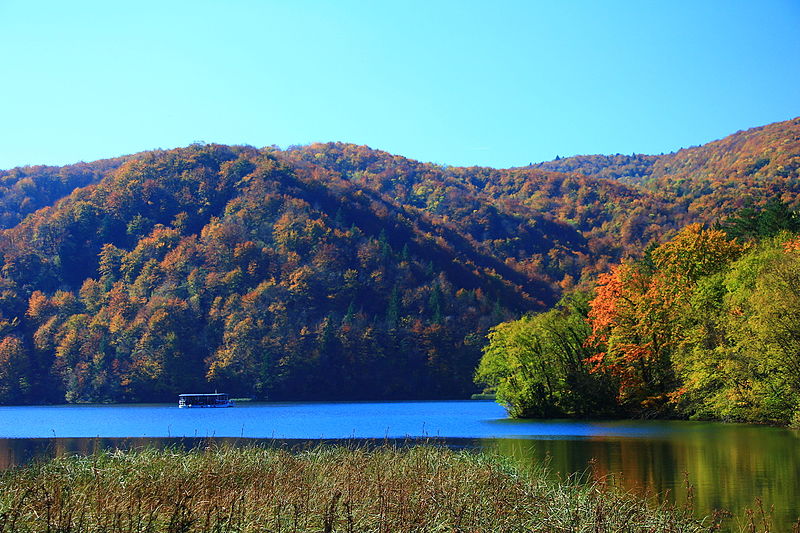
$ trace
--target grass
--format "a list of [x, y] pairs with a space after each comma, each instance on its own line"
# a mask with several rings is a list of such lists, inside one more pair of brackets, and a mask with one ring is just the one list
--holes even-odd
[[176, 449], [102, 452], [86, 457], [59, 458], [0, 473], [0, 532], [300, 532], [506, 532], [529, 531], [566, 532], [691, 532], [716, 530], [714, 524], [693, 519], [689, 510], [652, 506], [641, 499], [597, 483], [553, 482], [541, 471], [522, 469], [502, 456], [424, 446], [402, 449], [386, 446], [371, 450], [328, 446], [295, 453], [280, 449], [215, 447], [186, 452]]

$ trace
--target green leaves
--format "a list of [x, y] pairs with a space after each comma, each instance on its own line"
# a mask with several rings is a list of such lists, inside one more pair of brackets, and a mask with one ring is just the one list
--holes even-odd
[[515, 321], [503, 323], [491, 329], [475, 378], [476, 382], [485, 384], [507, 408], [511, 417], [549, 417], [569, 415], [581, 416], [598, 415], [613, 410], [613, 391], [604, 375], [590, 373], [591, 366], [586, 360], [595, 352], [586, 344], [591, 330], [586, 322], [586, 295], [577, 293], [563, 299], [556, 308], [545, 313], [527, 316]]

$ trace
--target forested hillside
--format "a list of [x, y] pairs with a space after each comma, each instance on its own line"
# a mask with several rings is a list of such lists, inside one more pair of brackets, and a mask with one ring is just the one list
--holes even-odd
[[419, 162], [366, 147], [331, 142], [288, 149], [199, 145], [64, 167], [28, 167], [0, 172], [0, 213], [4, 229], [0, 237], [0, 403], [172, 400], [178, 392], [219, 389], [237, 395], [269, 399], [461, 398], [476, 390], [471, 378], [492, 325], [553, 306], [565, 290], [591, 287], [596, 277], [624, 259], [641, 257], [650, 242], [662, 242], [690, 221], [717, 222], [719, 213], [733, 213], [750, 200], [755, 207], [777, 197], [795, 207], [798, 199], [798, 119], [734, 135], [722, 141], [664, 156], [623, 156], [566, 158], [540, 168], [457, 168]]
[[[568, 174], [528, 169], [501, 170], [482, 167], [458, 168], [417, 162], [362, 146], [330, 143], [312, 145], [289, 151], [285, 156], [297, 164], [318, 165], [334, 170], [344, 178], [383, 193], [398, 202], [430, 215], [443, 225], [465, 234], [517, 270], [569, 284], [584, 274], [590, 277], [627, 254], [636, 250], [664, 231], [676, 228], [672, 207], [661, 201], [658, 196], [611, 180], [591, 178], [575, 173]], [[536, 234], [533, 240], [525, 239], [532, 229]]]
[[55, 207], [38, 212], [2, 236], [4, 340], [0, 349], [4, 400], [86, 401], [171, 399], [177, 391], [216, 387], [237, 394], [268, 398], [387, 398], [466, 395], [485, 331], [490, 325], [521, 311], [542, 306], [554, 291], [543, 281], [517, 273], [458, 234], [373, 192], [328, 174], [296, 172], [271, 154], [248, 148], [198, 146], [141, 157], [124, 165], [99, 184], [75, 191]]

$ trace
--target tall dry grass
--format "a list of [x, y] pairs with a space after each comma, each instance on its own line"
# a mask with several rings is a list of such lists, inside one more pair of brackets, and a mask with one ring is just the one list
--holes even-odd
[[602, 484], [556, 483], [540, 472], [523, 470], [500, 456], [450, 450], [429, 446], [400, 449], [386, 446], [373, 450], [326, 446], [298, 453], [266, 448], [211, 448], [189, 451], [152, 449], [126, 452], [101, 452], [88, 457], [61, 458], [0, 473], [0, 532], [300, 532], [499, 532], [536, 531], [559, 532], [683, 532], [712, 531], [715, 525], [694, 520], [688, 510], [652, 507], [639, 498], [621, 493]]

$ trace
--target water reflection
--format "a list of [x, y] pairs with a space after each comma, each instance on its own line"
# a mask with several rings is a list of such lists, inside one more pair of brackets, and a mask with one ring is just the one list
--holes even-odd
[[683, 431], [669, 438], [643, 439], [597, 437], [573, 440], [554, 440], [486, 439], [481, 446], [515, 458], [525, 464], [548, 462], [552, 474], [563, 478], [578, 471], [593, 480], [609, 480], [625, 489], [654, 497], [655, 493], [679, 505], [685, 504], [688, 496], [687, 485], [691, 487], [696, 513], [706, 515], [717, 509], [727, 509], [735, 514], [735, 521], [744, 521], [746, 508], [754, 508], [756, 498], [760, 498], [767, 509], [773, 507], [774, 528], [778, 531], [790, 531], [792, 524], [800, 518], [800, 440], [797, 433], [775, 428], [756, 428], [745, 426], [724, 426], [720, 424], [697, 424], [689, 431]]
[[218, 447], [259, 446], [297, 451], [307, 450], [320, 445], [337, 445], [370, 449], [387, 445], [398, 447], [408, 447], [423, 444], [448, 447], [455, 449], [481, 449], [484, 443], [477, 439], [444, 439], [422, 438], [384, 439], [260, 439], [233, 437], [171, 438], [96, 438], [46, 438], [14, 439], [0, 438], [0, 471], [54, 458], [76, 456], [88, 456], [100, 451], [154, 449], [166, 449], [191, 450]]
[[[149, 439], [145, 438], [129, 439], [107, 438], [33, 438], [29, 439], [0, 439], [0, 470], [8, 469], [38, 461], [59, 457], [64, 457], [77, 455], [82, 456], [90, 455], [101, 450], [127, 450], [147, 447], [164, 448], [171, 446], [188, 449], [209, 444], [205, 439]], [[236, 439], [227, 439], [233, 441]]]

